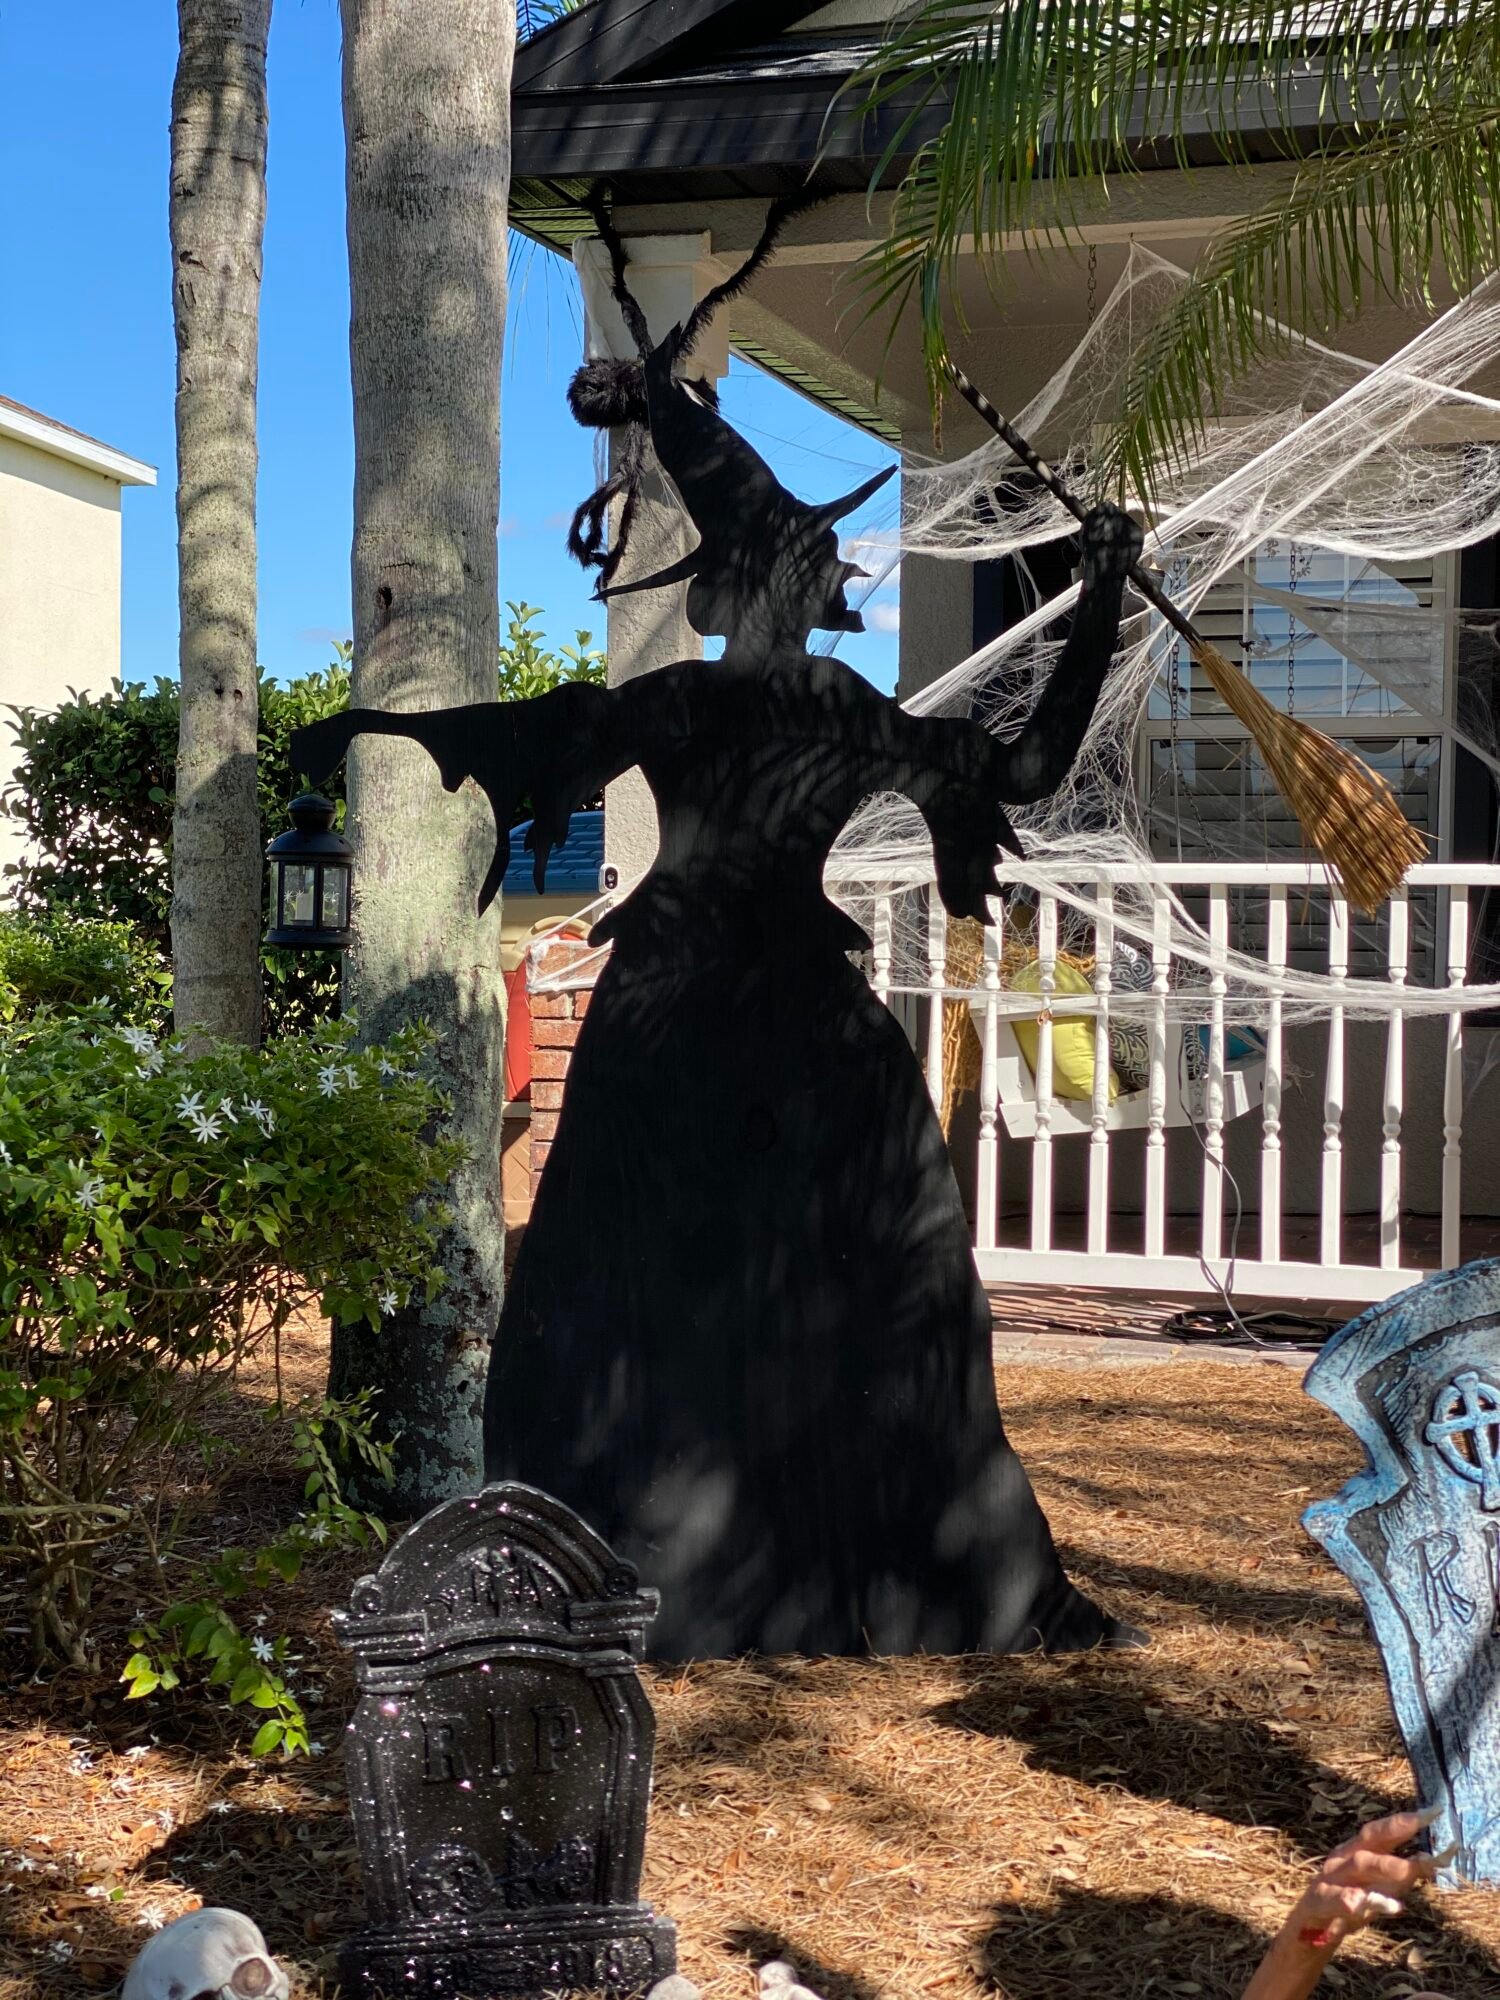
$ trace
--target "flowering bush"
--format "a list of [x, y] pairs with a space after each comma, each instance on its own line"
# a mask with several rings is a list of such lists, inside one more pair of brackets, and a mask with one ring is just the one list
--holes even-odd
[[[415, 1030], [383, 1049], [353, 1050], [347, 1025], [251, 1050], [220, 1044], [194, 1057], [96, 1009], [68, 1018], [46, 1015], [0, 1032], [0, 1551], [22, 1568], [35, 1652], [87, 1665], [90, 1589], [102, 1558], [130, 1538], [155, 1562], [164, 1556], [172, 1527], [134, 1496], [147, 1456], [155, 1489], [169, 1486], [173, 1466], [205, 1445], [202, 1415], [236, 1368], [305, 1304], [370, 1325], [443, 1276], [433, 1260], [442, 1215], [428, 1204], [457, 1166], [458, 1147], [428, 1136], [441, 1100], [419, 1071], [424, 1038]], [[328, 1532], [352, 1530], [325, 1450], [308, 1493]], [[332, 1404], [303, 1420], [362, 1434], [363, 1413]], [[161, 1590], [155, 1605], [164, 1612], [177, 1596]]]

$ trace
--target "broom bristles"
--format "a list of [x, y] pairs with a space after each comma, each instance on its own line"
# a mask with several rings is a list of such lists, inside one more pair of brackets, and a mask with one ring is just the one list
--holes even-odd
[[1317, 730], [1272, 706], [1243, 673], [1206, 641], [1191, 648], [1213, 687], [1254, 738], [1269, 773], [1293, 811], [1311, 848], [1336, 872], [1348, 900], [1365, 915], [1372, 917], [1400, 884], [1409, 868], [1426, 857], [1426, 843], [1407, 819], [1389, 785], [1360, 759]]

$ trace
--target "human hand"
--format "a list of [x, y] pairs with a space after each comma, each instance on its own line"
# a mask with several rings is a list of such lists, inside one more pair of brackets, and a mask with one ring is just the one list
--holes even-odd
[[1242, 2000], [1305, 2000], [1344, 1939], [1378, 1919], [1401, 1914], [1405, 1898], [1418, 1883], [1431, 1880], [1449, 1855], [1402, 1856], [1398, 1851], [1436, 1820], [1439, 1809], [1399, 1813], [1366, 1825], [1324, 1859], [1246, 1989]]

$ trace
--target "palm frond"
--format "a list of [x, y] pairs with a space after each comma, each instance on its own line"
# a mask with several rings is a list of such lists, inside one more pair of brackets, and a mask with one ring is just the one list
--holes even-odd
[[1121, 481], [1146, 498], [1222, 409], [1226, 388], [1293, 335], [1328, 336], [1358, 312], [1369, 293], [1430, 307], [1433, 275], [1441, 271], [1459, 291], [1500, 267], [1500, 81], [1473, 79], [1461, 101], [1434, 110], [1421, 124], [1379, 131], [1348, 151], [1306, 163], [1288, 194], [1229, 230], [1210, 250], [1188, 285], [1153, 328], [1130, 363], [1100, 477], [1107, 488]]
[[1454, 100], [1456, 80], [1500, 75], [1500, 0], [1292, 0], [1001, 0], [986, 9], [969, 0], [928, 0], [893, 25], [872, 58], [845, 86], [831, 116], [873, 120], [886, 135], [871, 176], [872, 190], [900, 171], [885, 237], [855, 265], [850, 282], [859, 318], [890, 315], [890, 328], [916, 303], [933, 400], [940, 393], [949, 322], [963, 326], [959, 271], [971, 254], [992, 288], [999, 286], [1003, 249], [1045, 240], [1079, 241], [1077, 189], [1134, 168], [1142, 149], [1164, 150], [1185, 168], [1194, 132], [1206, 133], [1225, 159], [1238, 157], [1246, 131], [1271, 132], [1287, 153], [1298, 155], [1310, 120], [1358, 142], [1397, 123], [1424, 122]]

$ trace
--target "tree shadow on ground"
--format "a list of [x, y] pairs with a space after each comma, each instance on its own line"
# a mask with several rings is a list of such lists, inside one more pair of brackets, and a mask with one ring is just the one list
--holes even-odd
[[1208, 1613], [1216, 1624], [1241, 1624], [1263, 1635], [1268, 1628], [1315, 1619], [1336, 1619], [1350, 1634], [1367, 1630], [1363, 1611], [1356, 1600], [1318, 1588], [1314, 1570], [1306, 1585], [1245, 1584], [1200, 1571], [1162, 1568], [1108, 1552], [1077, 1547], [1063, 1540], [1059, 1545], [1066, 1569], [1083, 1587], [1104, 1592], [1125, 1588], [1144, 1597], [1160, 1598], [1187, 1610]]
[[1326, 1850], [1332, 1826], [1343, 1832], [1401, 1803], [1334, 1772], [1248, 1715], [1207, 1716], [1183, 1704], [1201, 1701], [1201, 1690], [1161, 1686], [1153, 1674], [1128, 1681], [1117, 1671], [1106, 1676], [1066, 1669], [1044, 1683], [1021, 1686], [1001, 1663], [974, 1657], [952, 1662], [957, 1677], [969, 1683], [964, 1693], [927, 1711], [931, 1720], [946, 1727], [1026, 1744], [1028, 1765], [1090, 1785], [1103, 1778], [1142, 1799], [1172, 1802], [1247, 1826], [1271, 1826], [1293, 1838], [1309, 1856]]
[[751, 1925], [740, 1925], [726, 1932], [722, 1940], [727, 1950], [747, 1959], [753, 1969], [777, 1960], [788, 1962], [796, 1971], [799, 1982], [817, 1994], [820, 2000], [880, 2000], [882, 1988], [854, 1974], [838, 1970], [798, 1946], [789, 1934], [779, 1930]]
[[[1135, 2000], [1135, 1996], [1172, 1992], [1202, 1995], [1204, 2000], [1238, 2000], [1266, 1944], [1261, 1930], [1212, 1906], [1158, 1894], [1143, 1896], [1059, 1883], [1050, 1909], [999, 1903], [977, 1951], [983, 1982], [1005, 2000]], [[1442, 1904], [1429, 1900], [1403, 1917], [1389, 1939], [1384, 1935], [1339, 1957], [1329, 1988], [1336, 1986], [1341, 2000], [1389, 2000], [1390, 1995], [1430, 1986], [1466, 1997], [1494, 1991], [1495, 1960], [1449, 1928]], [[1405, 1952], [1412, 1943], [1422, 1952], [1420, 1973], [1405, 1968]]]
[[353, 1833], [342, 1792], [317, 1803], [306, 1799], [278, 1813], [252, 1803], [184, 1825], [146, 1859], [140, 1871], [149, 1879], [188, 1887], [208, 1905], [241, 1908], [259, 1925], [273, 1952], [301, 1959], [308, 1948], [352, 1935], [361, 1921], [362, 1899]]

